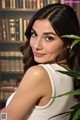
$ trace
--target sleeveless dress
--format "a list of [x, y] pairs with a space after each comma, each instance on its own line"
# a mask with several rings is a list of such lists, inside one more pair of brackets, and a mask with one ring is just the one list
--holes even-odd
[[[28, 115], [26, 115], [26, 120], [50, 120], [48, 119], [51, 117], [58, 114], [69, 111], [71, 106], [75, 104], [76, 102], [73, 96], [64, 96], [56, 98], [53, 98], [53, 96], [55, 96], [71, 91], [74, 89], [73, 86], [73, 81], [71, 77], [67, 75], [61, 73], [56, 70], [67, 71], [66, 69], [55, 63], [56, 64], [40, 64], [47, 72], [47, 73], [49, 76], [52, 87], [52, 97], [48, 103], [49, 104], [47, 104], [43, 106], [35, 106], [33, 107]], [[69, 120], [69, 116], [61, 115], [54, 117], [50, 119], [51, 120]], [[13, 97], [15, 93], [15, 91], [8, 99], [6, 105], [7, 106]]]

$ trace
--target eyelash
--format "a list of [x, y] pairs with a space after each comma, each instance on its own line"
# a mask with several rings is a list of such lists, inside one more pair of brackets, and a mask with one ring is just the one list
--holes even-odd
[[34, 37], [38, 35], [34, 32], [32, 31], [31, 31], [31, 37]]
[[50, 41], [54, 40], [54, 38], [50, 36], [48, 36], [44, 38], [48, 40], [46, 41]]
[[[47, 41], [51, 41], [55, 39], [51, 36], [46, 36], [43, 38]], [[38, 36], [34, 31], [31, 31], [31, 37], [35, 37]]]

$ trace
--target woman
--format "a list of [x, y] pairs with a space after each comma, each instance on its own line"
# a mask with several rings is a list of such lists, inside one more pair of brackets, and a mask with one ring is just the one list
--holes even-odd
[[[80, 43], [76, 44], [74, 48], [70, 51], [69, 51], [71, 43], [75, 40], [71, 39], [61, 38], [62, 35], [70, 34], [74, 34], [80, 36], [80, 28], [77, 17], [73, 9], [67, 5], [61, 4], [50, 4], [52, 5], [48, 5], [45, 7], [40, 9], [32, 18], [28, 26], [25, 34], [27, 38], [27, 40], [25, 44], [21, 47], [21, 50], [24, 56], [23, 58], [25, 75], [24, 76], [17, 90], [14, 94], [15, 94], [12, 100], [10, 100], [6, 108], [4, 108], [0, 111], [3, 113], [7, 113], [7, 120], [24, 120], [25, 115], [26, 116], [26, 120], [48, 120], [51, 116], [64, 112], [69, 111], [69, 109], [76, 101], [73, 96], [65, 96], [57, 98], [52, 98], [52, 97], [74, 90], [72, 89], [76, 89], [80, 86], [77, 80], [76, 84], [71, 77], [60, 73], [56, 70], [66, 71], [70, 69], [75, 70], [80, 70], [80, 66], [79, 61], [80, 57], [79, 53], [80, 49]], [[63, 117], [64, 116], [59, 116], [51, 119], [54, 120], [68, 120], [69, 116]], [[78, 98], [79, 100], [79, 95]]]

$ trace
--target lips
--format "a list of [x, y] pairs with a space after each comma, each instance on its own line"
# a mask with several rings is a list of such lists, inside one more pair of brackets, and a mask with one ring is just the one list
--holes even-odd
[[34, 51], [34, 56], [38, 57], [42, 57], [44, 54], [39, 53], [35, 52]]

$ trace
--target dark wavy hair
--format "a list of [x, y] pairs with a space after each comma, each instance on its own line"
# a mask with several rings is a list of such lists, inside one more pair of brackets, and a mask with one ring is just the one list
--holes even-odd
[[[35, 65], [39, 64], [35, 62], [33, 56], [32, 50], [29, 43], [30, 42], [31, 30], [33, 25], [36, 20], [39, 20], [48, 19], [51, 24], [51, 25], [57, 34], [62, 40], [64, 44], [64, 49], [62, 55], [58, 57], [56, 61], [57, 61], [57, 62], [66, 58], [67, 59], [67, 63], [70, 69], [73, 70], [78, 70], [79, 72], [80, 68], [80, 45], [79, 43], [75, 45], [71, 51], [69, 53], [69, 49], [67, 49], [67, 45], [71, 45], [74, 40], [75, 39], [61, 38], [62, 35], [71, 35], [71, 34], [80, 36], [80, 27], [78, 19], [76, 14], [72, 7], [69, 6], [64, 4], [57, 3], [55, 4], [50, 4], [44, 7], [37, 11], [30, 21], [27, 27], [25, 34], [27, 39], [25, 43], [21, 47], [21, 51], [23, 54], [24, 71], [25, 72], [26, 72], [28, 68], [34, 65]], [[74, 82], [74, 89], [79, 89], [80, 87], [80, 85], [79, 80], [75, 79]], [[79, 100], [80, 98], [79, 96], [78, 96], [77, 97]]]

